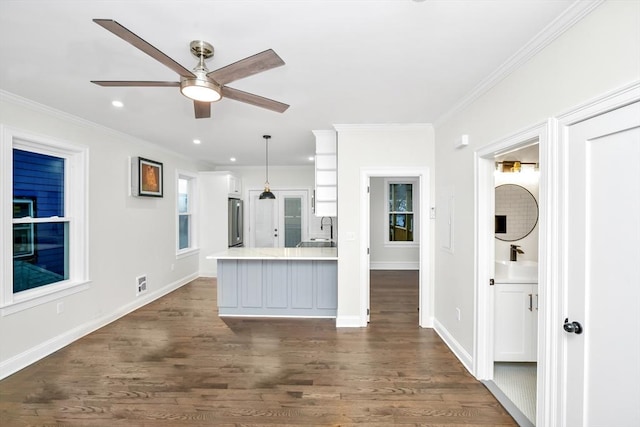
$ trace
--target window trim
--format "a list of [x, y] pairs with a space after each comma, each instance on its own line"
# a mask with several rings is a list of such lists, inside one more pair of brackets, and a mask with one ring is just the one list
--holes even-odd
[[[0, 189], [0, 238], [3, 255], [0, 259], [0, 317], [37, 306], [89, 288], [88, 237], [88, 183], [89, 151], [88, 147], [6, 126], [0, 124], [0, 166], [2, 167]], [[13, 289], [12, 246], [13, 218], [12, 214], [13, 192], [13, 148], [32, 152], [65, 158], [65, 217], [56, 220], [69, 222], [69, 279], [14, 294]]]
[[[176, 176], [175, 183], [176, 187], [175, 196], [176, 221], [175, 230], [175, 236], [176, 260], [199, 253], [198, 238], [198, 202], [197, 193], [197, 173], [180, 170], [176, 170]], [[190, 216], [190, 247], [179, 250], [179, 220], [180, 216], [185, 214], [179, 212], [179, 179], [187, 179], [189, 183], [188, 195], [189, 199], [187, 215]]]
[[[419, 229], [419, 222], [417, 218], [420, 213], [419, 210], [419, 191], [415, 191], [419, 186], [419, 178], [408, 177], [406, 178], [397, 178], [384, 178], [384, 208], [385, 212], [384, 221], [384, 247], [391, 247], [395, 248], [402, 247], [419, 247], [420, 238]], [[389, 241], [389, 216], [391, 212], [389, 208], [390, 184], [412, 184], [412, 201], [413, 209], [410, 213], [413, 215], [414, 235], [413, 241]]]

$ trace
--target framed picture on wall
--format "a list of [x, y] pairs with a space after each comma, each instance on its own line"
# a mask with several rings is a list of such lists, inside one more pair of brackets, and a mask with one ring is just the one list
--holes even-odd
[[163, 197], [163, 164], [156, 161], [140, 157], [136, 157], [132, 159], [132, 195], [136, 196], [155, 197]]

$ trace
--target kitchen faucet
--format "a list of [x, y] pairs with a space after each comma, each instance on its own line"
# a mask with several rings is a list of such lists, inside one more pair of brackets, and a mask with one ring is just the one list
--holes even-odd
[[321, 220], [321, 222], [320, 229], [323, 230], [325, 218], [328, 218], [330, 221], [330, 239], [333, 240], [333, 222], [331, 217], [322, 217]]
[[520, 246], [518, 245], [512, 245], [514, 244], [510, 245], [510, 261], [517, 261], [517, 254], [524, 254], [524, 251], [520, 249]]

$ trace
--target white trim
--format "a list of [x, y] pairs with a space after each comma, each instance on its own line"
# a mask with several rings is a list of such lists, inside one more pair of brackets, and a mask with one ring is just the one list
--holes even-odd
[[420, 262], [410, 261], [381, 261], [377, 262], [370, 262], [370, 270], [419, 270], [420, 266]]
[[362, 318], [359, 316], [342, 316], [338, 315], [336, 318], [336, 328], [345, 327], [366, 327], [367, 325], [366, 320], [363, 324]]
[[[159, 151], [167, 153], [182, 159], [192, 161], [193, 159], [178, 151], [170, 150], [155, 143], [140, 139], [127, 134], [68, 113], [6, 91], [0, 89], [0, 101], [4, 101], [37, 112], [43, 113], [70, 123], [86, 127], [118, 137]], [[213, 168], [217, 165], [209, 162], [202, 162], [203, 166]]]
[[[419, 179], [416, 177], [386, 177], [383, 179], [384, 185], [384, 201], [385, 217], [383, 234], [384, 238], [383, 247], [394, 248], [398, 248], [402, 247], [407, 248], [417, 248], [419, 245], [419, 240], [420, 230], [419, 226], [420, 221], [415, 221], [415, 217], [420, 218], [419, 207], [419, 192], [414, 191], [417, 185], [419, 188]], [[389, 188], [390, 184], [412, 184], [412, 211], [406, 212], [414, 217], [414, 232], [413, 230], [414, 240], [410, 241], [389, 241], [389, 225], [388, 221], [390, 213], [389, 206]]]
[[0, 315], [2, 317], [13, 314], [44, 304], [87, 290], [90, 286], [90, 282], [73, 283], [65, 281], [21, 292], [15, 296], [13, 302], [0, 308]]
[[261, 314], [219, 314], [218, 317], [230, 317], [253, 318], [283, 318], [306, 319], [334, 319], [337, 317], [334, 315], [295, 315]]
[[[175, 175], [175, 210], [176, 214], [175, 223], [175, 234], [176, 240], [175, 245], [176, 255], [176, 259], [182, 258], [199, 253], [199, 246], [198, 237], [199, 233], [198, 200], [198, 174], [193, 172], [180, 170], [176, 170]], [[187, 248], [179, 249], [179, 219], [181, 215], [187, 215], [190, 217], [189, 226], [189, 245]], [[179, 179], [184, 179], [188, 181], [188, 213], [179, 213]]]
[[[0, 236], [12, 236], [13, 219], [11, 212], [13, 196], [13, 150], [18, 149], [63, 158], [65, 162], [64, 187], [64, 207], [65, 217], [54, 219], [68, 224], [69, 240], [68, 261], [70, 279], [16, 294], [13, 293], [13, 269], [10, 260], [13, 249], [11, 245], [12, 239], [2, 237], [3, 246], [0, 275], [0, 304], [2, 316], [42, 304], [69, 294], [85, 289], [89, 281], [88, 209], [89, 169], [89, 149], [85, 146], [3, 125], [0, 129], [0, 162], [3, 168], [0, 189]], [[54, 221], [49, 219], [31, 219], [31, 223]]]
[[589, 1], [576, 1], [565, 11], [536, 35], [525, 45], [469, 92], [451, 109], [437, 118], [433, 123], [437, 128], [471, 104], [531, 59], [600, 5], [605, 0], [591, 0]]
[[132, 302], [121, 307], [117, 310], [109, 314], [76, 327], [31, 348], [0, 363], [0, 380], [5, 378], [85, 336], [117, 320], [122, 317], [179, 288], [192, 281], [198, 277], [197, 272], [169, 284], [154, 292], [139, 297]]
[[569, 260], [568, 254], [567, 225], [571, 219], [567, 217], [566, 194], [567, 178], [565, 172], [572, 162], [567, 154], [568, 138], [568, 128], [572, 125], [640, 100], [640, 81], [636, 81], [631, 84], [609, 92], [560, 115], [553, 123], [553, 137], [557, 144], [549, 144], [547, 155], [555, 161], [553, 173], [549, 175], [548, 189], [555, 202], [550, 207], [548, 214], [557, 224], [556, 228], [549, 230], [547, 243], [549, 262], [546, 275], [549, 282], [555, 285], [549, 288], [547, 298], [550, 302], [547, 328], [551, 331], [547, 339], [549, 347], [544, 357], [548, 357], [550, 361], [546, 376], [549, 382], [546, 386], [548, 407], [541, 419], [549, 425], [566, 426], [566, 411], [568, 396], [566, 396], [567, 382], [565, 367], [567, 363], [566, 341], [564, 334], [558, 326], [562, 324], [566, 311], [568, 287], [567, 272]]
[[361, 218], [360, 233], [360, 257], [359, 261], [361, 282], [359, 286], [360, 292], [360, 325], [367, 326], [368, 317], [370, 284], [369, 283], [370, 257], [367, 251], [370, 244], [370, 206], [368, 189], [371, 177], [387, 177], [418, 178], [419, 188], [418, 229], [422, 230], [419, 234], [419, 326], [424, 327], [433, 327], [433, 286], [430, 279], [431, 275], [430, 256], [431, 255], [429, 217], [421, 214], [428, 211], [430, 199], [430, 168], [410, 167], [370, 168], [362, 167], [360, 171], [360, 214]]
[[333, 127], [339, 132], [352, 131], [378, 131], [408, 131], [413, 130], [420, 131], [433, 129], [433, 125], [430, 123], [389, 123], [385, 124], [334, 124]]
[[453, 336], [436, 318], [433, 322], [433, 327], [436, 332], [444, 342], [450, 349], [468, 371], [473, 375], [473, 361], [471, 356], [457, 340]]
[[[475, 182], [474, 194], [475, 200], [475, 291], [474, 295], [475, 321], [472, 373], [480, 380], [492, 380], [494, 360], [494, 288], [489, 285], [489, 279], [494, 278], [495, 243], [493, 226], [494, 200], [494, 159], [496, 155], [518, 149], [537, 142], [541, 153], [540, 167], [539, 200], [540, 211], [539, 238], [541, 243], [539, 253], [539, 271], [544, 271], [548, 260], [548, 252], [543, 249], [548, 227], [549, 194], [546, 177], [548, 170], [549, 155], [543, 154], [551, 145], [549, 139], [549, 128], [552, 122], [542, 122], [477, 150], [474, 154]], [[546, 376], [549, 360], [542, 356], [547, 353], [548, 333], [545, 321], [551, 303], [548, 299], [548, 281], [544, 274], [539, 276], [538, 287], [541, 302], [538, 314], [538, 336], [537, 415], [546, 411], [548, 377]]]

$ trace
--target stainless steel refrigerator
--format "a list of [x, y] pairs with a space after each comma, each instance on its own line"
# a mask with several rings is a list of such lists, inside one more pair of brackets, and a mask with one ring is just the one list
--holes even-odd
[[243, 246], [243, 202], [239, 199], [228, 199], [228, 247], [234, 247]]

